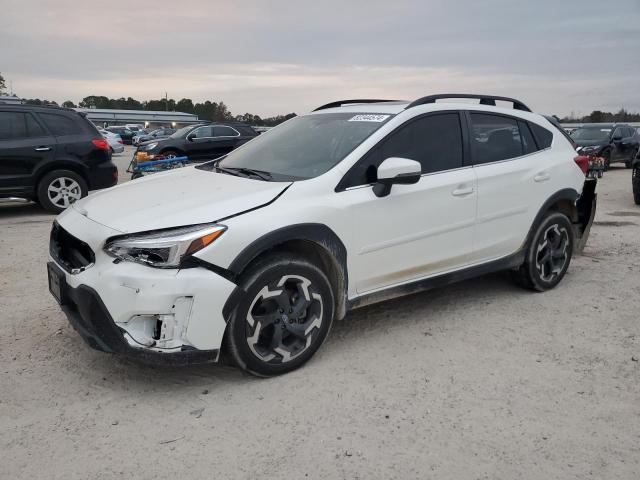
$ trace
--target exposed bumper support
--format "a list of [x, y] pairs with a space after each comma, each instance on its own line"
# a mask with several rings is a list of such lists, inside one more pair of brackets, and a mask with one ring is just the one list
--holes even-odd
[[578, 222], [575, 230], [576, 236], [575, 249], [575, 253], [581, 254], [584, 249], [589, 236], [591, 227], [595, 216], [597, 200], [597, 193], [595, 192], [597, 180], [593, 178], [588, 178], [585, 182], [583, 189], [582, 194], [576, 203], [578, 214]]
[[63, 302], [62, 308], [70, 323], [90, 347], [104, 352], [120, 354], [147, 363], [169, 365], [183, 365], [195, 363], [207, 363], [217, 361], [219, 350], [200, 350], [185, 347], [180, 351], [165, 353], [142, 348], [133, 347], [126, 341], [122, 331], [113, 320], [97, 292], [84, 284], [74, 289], [65, 285], [62, 292]]

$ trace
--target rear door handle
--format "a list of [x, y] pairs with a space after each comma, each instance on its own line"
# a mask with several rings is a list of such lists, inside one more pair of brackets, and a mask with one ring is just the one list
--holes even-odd
[[473, 193], [475, 188], [471, 187], [466, 187], [462, 185], [457, 188], [451, 192], [453, 196], [465, 196]]
[[34, 149], [36, 150], [34, 151], [42, 152], [49, 151], [52, 149], [49, 147], [38, 147]]
[[549, 173], [547, 172], [541, 172], [536, 175], [533, 178], [535, 182], [543, 182], [549, 180], [551, 177]]

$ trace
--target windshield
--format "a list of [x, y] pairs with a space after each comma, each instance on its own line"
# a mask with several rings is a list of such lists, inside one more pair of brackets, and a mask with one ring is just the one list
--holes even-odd
[[246, 169], [258, 170], [273, 175], [287, 178], [304, 179], [314, 178], [324, 173], [340, 162], [361, 143], [393, 116], [385, 114], [328, 113], [326, 114], [313, 114], [294, 118], [259, 136], [229, 154], [219, 162], [218, 166], [223, 168]]
[[572, 138], [576, 140], [593, 141], [604, 141], [608, 140], [610, 135], [611, 129], [603, 128], [593, 128], [580, 128], [576, 130], [572, 133]]
[[179, 129], [172, 134], [171, 133], [170, 138], [181, 138], [187, 135], [189, 131], [194, 127], [192, 126], [187, 126]]

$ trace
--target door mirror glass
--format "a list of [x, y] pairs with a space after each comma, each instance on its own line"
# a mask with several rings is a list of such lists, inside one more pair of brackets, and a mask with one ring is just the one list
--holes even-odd
[[395, 184], [415, 184], [420, 180], [421, 174], [421, 163], [410, 159], [395, 157], [390, 157], [383, 161], [377, 168], [377, 181], [374, 187], [374, 193], [379, 197], [385, 196], [389, 194], [391, 190], [391, 186]]

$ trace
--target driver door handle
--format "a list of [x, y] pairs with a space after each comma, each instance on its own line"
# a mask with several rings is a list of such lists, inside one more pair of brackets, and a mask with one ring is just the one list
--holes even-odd
[[51, 149], [50, 147], [46, 147], [42, 146], [44, 147], [38, 147], [33, 150], [40, 152], [50, 151]]

